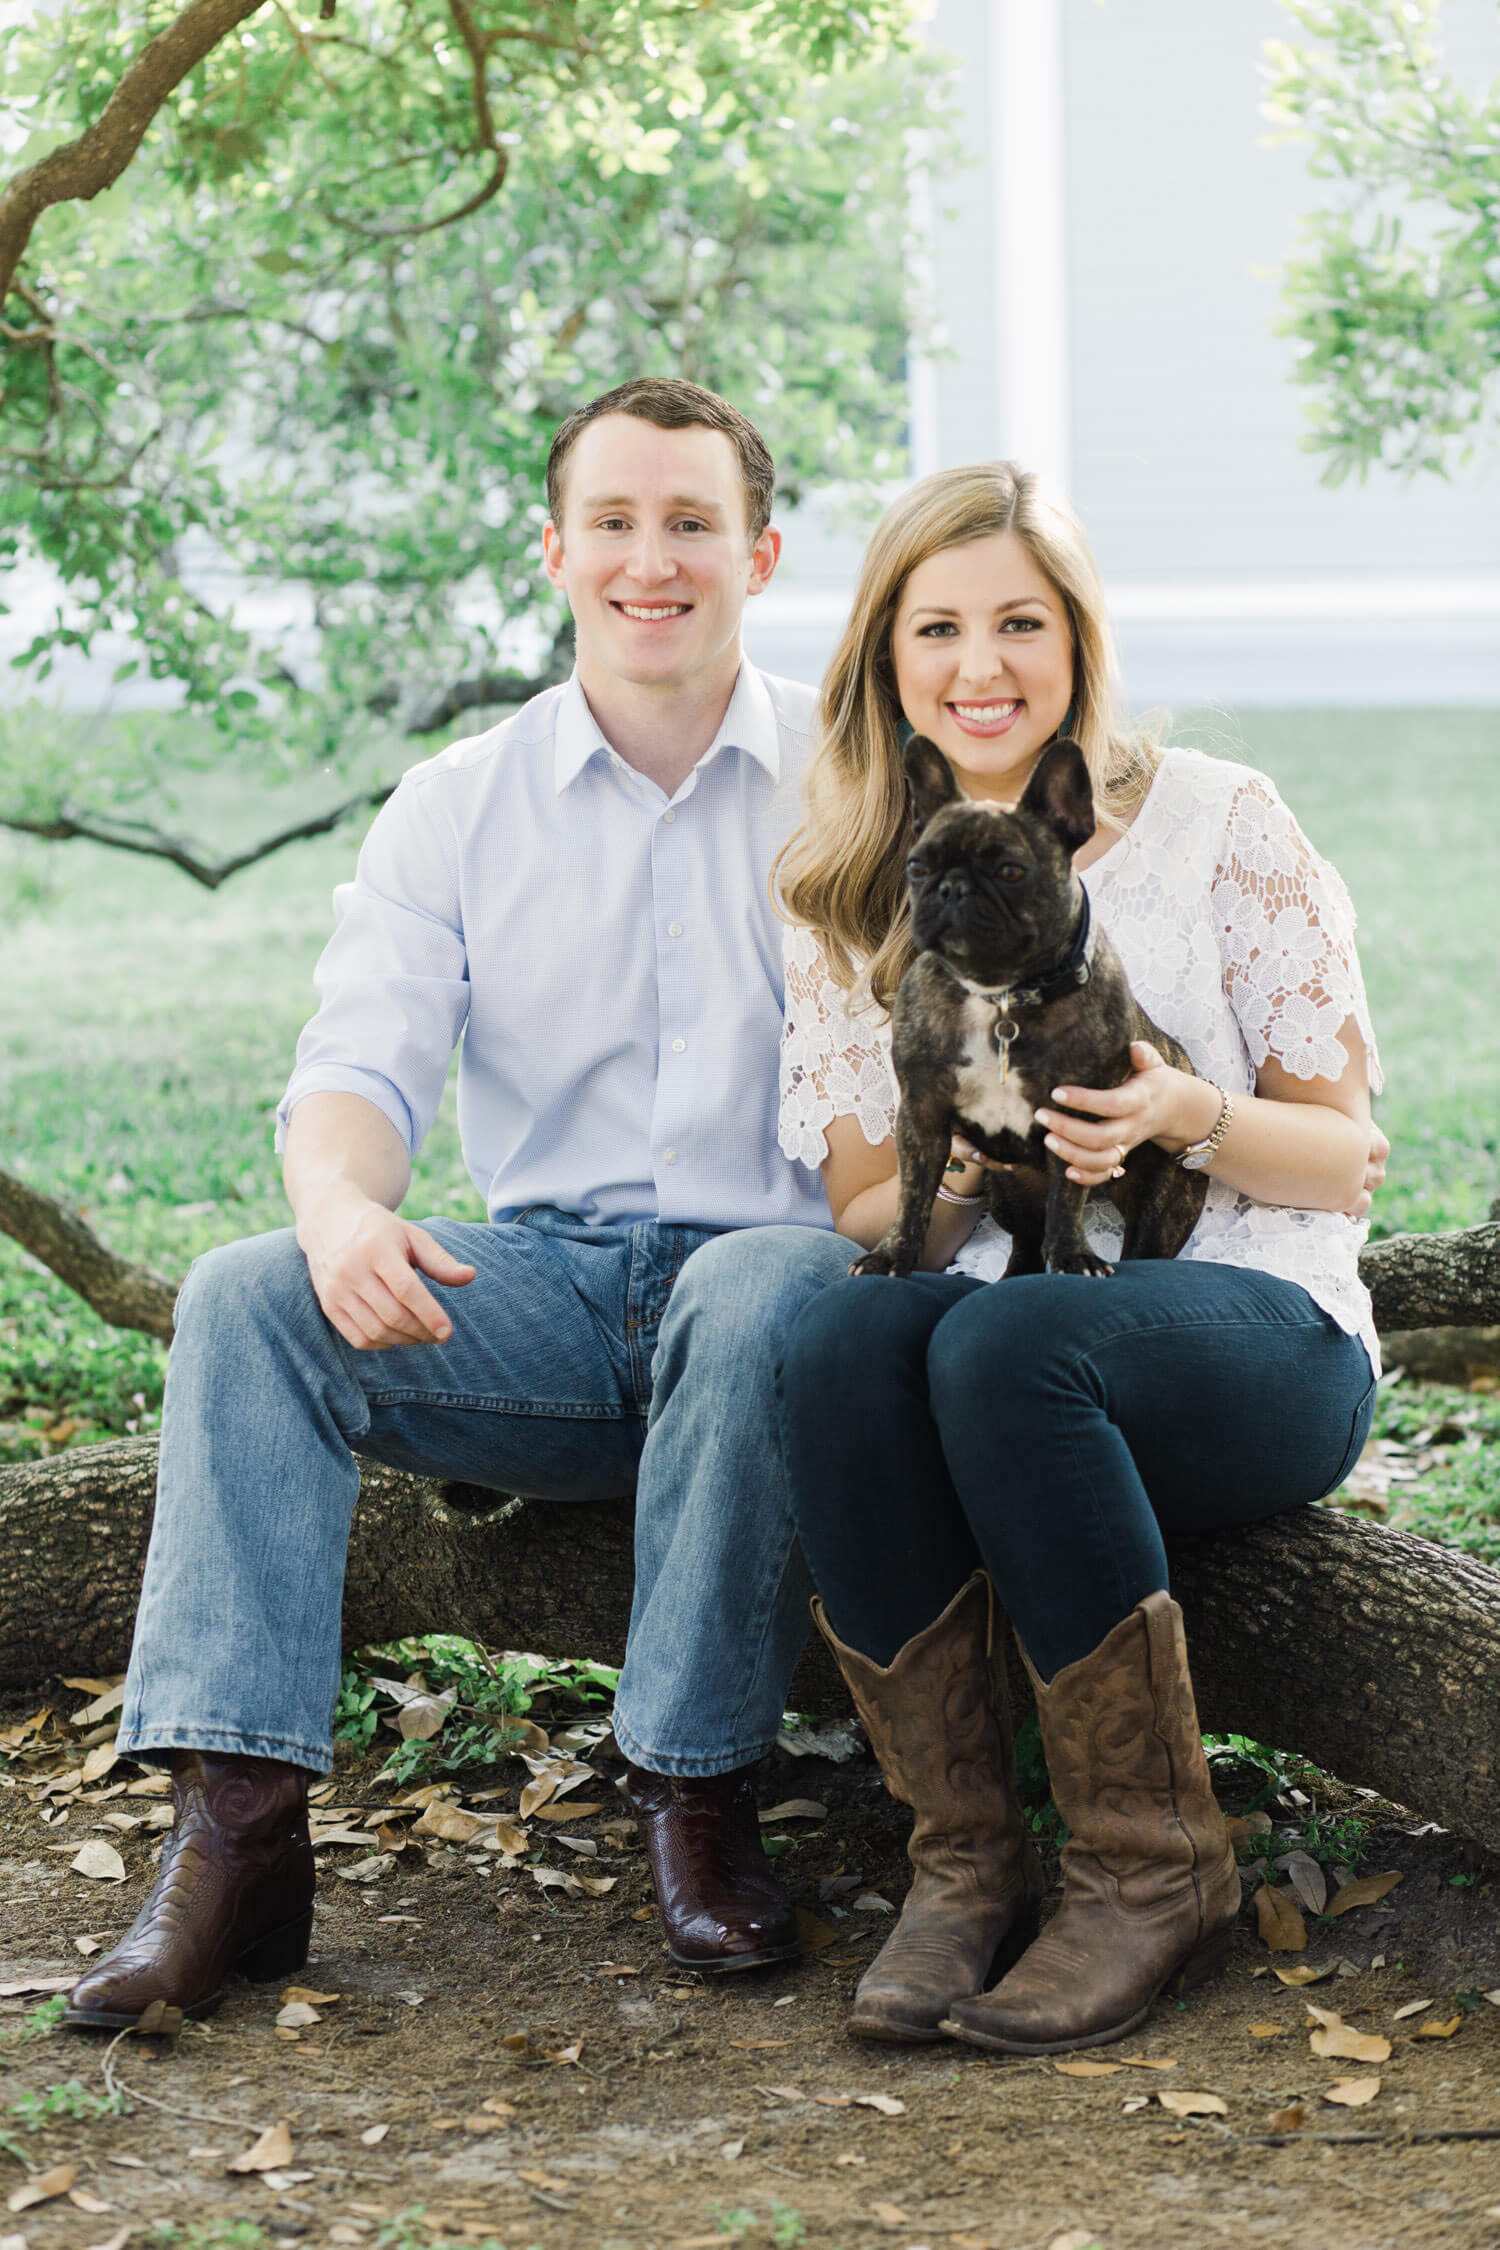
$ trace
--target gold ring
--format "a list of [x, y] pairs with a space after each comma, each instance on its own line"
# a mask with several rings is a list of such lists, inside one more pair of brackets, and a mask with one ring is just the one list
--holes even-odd
[[1117, 1145], [1117, 1159], [1119, 1164], [1123, 1166], [1127, 1158], [1128, 1152], [1125, 1144], [1121, 1143]]

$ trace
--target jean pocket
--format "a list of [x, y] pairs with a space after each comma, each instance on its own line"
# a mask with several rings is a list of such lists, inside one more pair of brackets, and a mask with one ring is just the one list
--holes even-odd
[[1377, 1379], [1373, 1377], [1352, 1418], [1347, 1446], [1338, 1470], [1319, 1497], [1326, 1497], [1338, 1488], [1350, 1474], [1366, 1443], [1372, 1422], [1377, 1389]]

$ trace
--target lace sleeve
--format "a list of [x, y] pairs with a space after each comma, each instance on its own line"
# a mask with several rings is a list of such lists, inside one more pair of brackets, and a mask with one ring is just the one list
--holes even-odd
[[850, 1016], [850, 996], [832, 978], [816, 934], [804, 926], [790, 925], [784, 937], [785, 1018], [780, 1058], [779, 1146], [787, 1157], [816, 1170], [827, 1156], [826, 1128], [837, 1118], [854, 1115], [871, 1147], [888, 1140], [894, 1129], [896, 1093], [883, 1036], [885, 1021], [872, 1009]]
[[1355, 914], [1348, 892], [1334, 868], [1321, 859], [1273, 788], [1259, 776], [1251, 776], [1235, 791], [1212, 889], [1214, 920], [1227, 994], [1255, 1067], [1272, 1058], [1297, 1079], [1339, 1081], [1348, 1060], [1338, 1032], [1352, 1016], [1365, 1045], [1371, 1091], [1380, 1091], [1382, 1079], [1355, 942]]

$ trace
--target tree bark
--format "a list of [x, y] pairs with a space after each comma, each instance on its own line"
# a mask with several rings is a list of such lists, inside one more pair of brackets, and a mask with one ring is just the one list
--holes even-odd
[[[1459, 1553], [1322, 1508], [1305, 1508], [1231, 1534], [1173, 1542], [1173, 1585], [1186, 1610], [1202, 1723], [1301, 1753], [1348, 1782], [1366, 1786], [1500, 1852], [1500, 1698], [1500, 1573]], [[627, 1503], [545, 1505], [426, 1482], [365, 1462], [349, 1557], [342, 1620], [347, 1647], [430, 1630], [460, 1631], [491, 1645], [618, 1662], [623, 1652], [632, 1583], [631, 1512]], [[35, 1687], [59, 1672], [111, 1673], [125, 1665], [153, 1507], [157, 1442], [139, 1438], [72, 1452], [0, 1473], [0, 1687]], [[792, 1687], [799, 1708], [844, 1710], [848, 1700], [820, 1643], [813, 1642]]]
[[1390, 1237], [1369, 1246], [1360, 1259], [1360, 1273], [1371, 1293], [1377, 1327], [1381, 1333], [1456, 1325], [1475, 1326], [1500, 1322], [1500, 1224], [1489, 1223], [1450, 1233]]
[[0, 1169], [0, 1228], [82, 1297], [107, 1325], [151, 1334], [170, 1344], [176, 1285], [144, 1267], [118, 1257], [103, 1242], [83, 1218], [56, 1199], [33, 1189], [10, 1173]]

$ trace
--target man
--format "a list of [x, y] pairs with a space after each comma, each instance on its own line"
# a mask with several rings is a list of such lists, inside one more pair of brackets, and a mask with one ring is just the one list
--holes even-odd
[[[748, 1768], [771, 1746], [806, 1625], [808, 1588], [781, 1487], [770, 1369], [777, 1339], [806, 1297], [848, 1269], [817, 1181], [775, 1146], [782, 946], [768, 891], [773, 857], [794, 824], [813, 693], [757, 674], [741, 654], [742, 607], [774, 574], [773, 463], [752, 424], [716, 395], [676, 380], [621, 385], [561, 426], [549, 462], [545, 565], [576, 619], [577, 673], [503, 724], [412, 769], [372, 825], [316, 974], [322, 1007], [303, 1035], [277, 1124], [295, 1227], [224, 1247], [195, 1262], [181, 1293], [164, 1412], [157, 1508], [122, 1713], [119, 1747], [170, 1765], [177, 1818], [154, 1889], [128, 1935], [74, 1989], [67, 2022], [129, 2026], [155, 2001], [206, 2013], [231, 1970], [278, 1977], [305, 1959], [314, 1884], [305, 1810], [309, 1775], [330, 1770], [342, 1583], [359, 1454], [424, 1473], [548, 1499], [637, 1493], [636, 1599], [614, 1721], [675, 1959], [705, 1970], [755, 1966], [796, 1952], [796, 1922], [762, 1854]], [[399, 1209], [460, 1036], [459, 1130], [488, 1224], [404, 1220]], [[771, 1229], [745, 1269], [714, 1242], [744, 1228]]]

